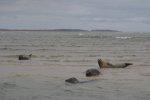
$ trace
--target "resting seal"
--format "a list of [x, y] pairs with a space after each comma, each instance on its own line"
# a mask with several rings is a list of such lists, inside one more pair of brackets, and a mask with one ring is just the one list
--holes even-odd
[[100, 68], [124, 68], [130, 65], [134, 65], [131, 63], [124, 63], [116, 64], [112, 64], [108, 62], [101, 60], [103, 59], [98, 59], [98, 64]]
[[28, 55], [20, 55], [18, 56], [18, 60], [27, 60], [31, 59], [32, 54]]

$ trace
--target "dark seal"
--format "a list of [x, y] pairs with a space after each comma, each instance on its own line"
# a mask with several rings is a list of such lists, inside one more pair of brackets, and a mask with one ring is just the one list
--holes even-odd
[[93, 69], [88, 69], [86, 72], [86, 77], [89, 77], [96, 76], [100, 75], [100, 71], [97, 69], [95, 69], [91, 68]]
[[18, 60], [27, 60], [31, 59], [32, 54], [28, 55], [20, 55], [18, 56]]
[[79, 83], [79, 80], [74, 77], [71, 78], [67, 79], [66, 78], [65, 82], [75, 84]]

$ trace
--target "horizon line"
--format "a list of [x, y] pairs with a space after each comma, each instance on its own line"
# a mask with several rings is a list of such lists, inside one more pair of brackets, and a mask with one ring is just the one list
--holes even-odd
[[87, 29], [73, 28], [61, 28], [47, 29], [19, 29], [15, 28], [17, 29], [4, 28], [0, 28], [0, 31], [119, 31], [121, 30], [107, 29], [89, 29], [91, 30]]

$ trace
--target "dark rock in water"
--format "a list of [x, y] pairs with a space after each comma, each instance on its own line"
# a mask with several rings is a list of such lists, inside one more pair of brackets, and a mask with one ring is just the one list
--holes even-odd
[[27, 60], [31, 59], [32, 54], [28, 55], [20, 55], [18, 56], [18, 60]]
[[86, 72], [86, 77], [89, 77], [96, 76], [100, 75], [100, 71], [97, 69], [88, 69]]
[[74, 77], [67, 79], [64, 81], [70, 83], [74, 84], [79, 83], [78, 79], [77, 79]]
[[98, 64], [100, 68], [124, 68], [130, 65], [134, 65], [131, 63], [124, 63], [112, 64], [101, 59], [98, 59]]

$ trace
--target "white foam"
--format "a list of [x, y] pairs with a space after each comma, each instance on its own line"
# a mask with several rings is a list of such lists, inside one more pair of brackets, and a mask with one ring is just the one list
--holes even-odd
[[130, 39], [132, 37], [115, 37], [118, 39]]
[[80, 33], [77, 35], [81, 36], [85, 34]]

